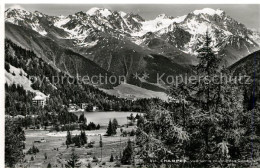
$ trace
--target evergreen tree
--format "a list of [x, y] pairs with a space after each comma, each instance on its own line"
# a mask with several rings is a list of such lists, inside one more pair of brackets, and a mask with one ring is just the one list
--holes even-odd
[[117, 119], [114, 118], [112, 122], [114, 128], [117, 129], [118, 125], [118, 123]]
[[84, 113], [82, 113], [79, 118], [79, 122], [85, 124], [86, 124], [86, 120], [87, 121], [84, 115]]
[[12, 121], [7, 119], [5, 122], [5, 162], [6, 166], [11, 167], [12, 167], [18, 162], [22, 159], [24, 158], [23, 149], [23, 147], [25, 139], [24, 131], [15, 123]]
[[215, 55], [212, 49], [211, 43], [212, 41], [210, 36], [207, 30], [206, 33], [205, 40], [202, 47], [197, 50], [198, 53], [199, 63], [197, 66], [198, 73], [201, 74], [205, 73], [208, 75], [215, 74], [219, 68], [220, 59]]
[[81, 165], [80, 161], [79, 163], [79, 158], [77, 154], [75, 154], [75, 150], [73, 149], [72, 148], [72, 153], [69, 160], [67, 160], [67, 164], [65, 166], [68, 168], [74, 168], [82, 166]]
[[48, 162], [47, 168], [52, 168], [51, 164], [49, 163]]
[[66, 142], [67, 147], [68, 145], [72, 144], [72, 139], [70, 131], [67, 131]]
[[114, 126], [111, 121], [110, 119], [108, 126], [106, 134], [109, 136], [115, 135], [116, 133], [115, 127]]
[[85, 132], [86, 131], [81, 131], [81, 134], [80, 135], [82, 143], [85, 144], [87, 143], [87, 138]]
[[[199, 56], [199, 63], [196, 69], [197, 75], [199, 78], [192, 82], [179, 84], [178, 86], [172, 86], [170, 92], [171, 101], [167, 110], [160, 107], [152, 106], [152, 110], [149, 110], [145, 116], [146, 124], [138, 124], [138, 128], [136, 132], [136, 142], [139, 146], [141, 151], [140, 155], [146, 164], [151, 164], [150, 160], [153, 159], [158, 167], [162, 164], [160, 160], [179, 158], [188, 158], [192, 160], [210, 160], [241, 159], [250, 155], [250, 136], [252, 132], [250, 128], [250, 120], [251, 112], [244, 108], [245, 101], [243, 101], [243, 97], [249, 100], [249, 96], [245, 97], [246, 93], [241, 90], [240, 86], [230, 82], [225, 83], [220, 81], [220, 77], [225, 75], [227, 76], [231, 75], [226, 70], [219, 67], [219, 59], [212, 50], [211, 40], [207, 31], [204, 45], [198, 50]], [[217, 166], [217, 163], [205, 162], [196, 164], [197, 167], [212, 167]], [[254, 146], [258, 149], [259, 143], [255, 141], [258, 137], [255, 133], [252, 138], [255, 144]], [[255, 117], [259, 119], [259, 113], [255, 113]], [[257, 158], [257, 154], [253, 153], [253, 157]], [[241, 167], [249, 165], [241, 164]], [[227, 163], [221, 166], [227, 166]]]
[[128, 139], [127, 145], [128, 146], [124, 149], [122, 158], [121, 159], [121, 163], [124, 164], [131, 164], [132, 162], [133, 151], [132, 142], [129, 140]]
[[137, 122], [137, 127], [142, 127], [143, 123], [144, 125], [144, 120], [143, 116], [139, 116]]
[[114, 161], [114, 157], [112, 153], [110, 157], [110, 162], [113, 162]]

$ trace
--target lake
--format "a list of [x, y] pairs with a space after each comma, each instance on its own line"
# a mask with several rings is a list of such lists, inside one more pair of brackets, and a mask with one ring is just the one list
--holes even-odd
[[[96, 124], [100, 124], [102, 126], [107, 126], [109, 122], [110, 119], [116, 118], [118, 122], [119, 125], [127, 124], [127, 116], [130, 116], [131, 114], [132, 113], [134, 116], [135, 118], [136, 114], [143, 114], [141, 113], [133, 112], [118, 112], [112, 111], [110, 112], [83, 112], [85, 117], [87, 118], [87, 123], [92, 122], [94, 122]], [[79, 116], [83, 113], [81, 112], [75, 112], [76, 115]]]

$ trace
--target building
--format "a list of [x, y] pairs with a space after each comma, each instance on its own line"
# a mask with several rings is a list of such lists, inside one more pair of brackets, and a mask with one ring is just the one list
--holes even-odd
[[81, 109], [85, 109], [84, 110], [88, 107], [88, 103], [80, 103], [80, 104]]
[[97, 106], [93, 106], [93, 111], [98, 111], [98, 107]]
[[83, 109], [79, 106], [76, 104], [69, 104], [68, 111], [69, 112], [82, 112], [85, 110]]
[[33, 105], [38, 106], [44, 107], [46, 104], [46, 97], [45, 97], [41, 95], [36, 95], [38, 96], [35, 96], [32, 100]]

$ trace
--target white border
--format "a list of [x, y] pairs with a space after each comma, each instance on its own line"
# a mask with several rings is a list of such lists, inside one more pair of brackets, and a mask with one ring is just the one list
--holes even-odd
[[[202, 0], [148, 0], [112, 0], [77, 0], [70, 1], [58, 0], [54, 1], [52, 0], [38, 0], [37, 3], [48, 4], [260, 4], [260, 0], [220, 0], [216, 1]], [[4, 132], [4, 121], [5, 117], [4, 104], [4, 86], [5, 80], [4, 71], [5, 73], [4, 66], [4, 35], [5, 37], [4, 30], [4, 16], [5, 4], [36, 4], [36, 2], [32, 0], [2, 0], [0, 3], [0, 13], [1, 11], [0, 20], [0, 138], [0, 168], [4, 168], [5, 167], [4, 162], [4, 139], [5, 141]]]
[[0, 8], [0, 47], [0, 167], [5, 167], [4, 162], [5, 155], [4, 155], [5, 147], [4, 143], [5, 139], [5, 134], [4, 129], [5, 129], [4, 125], [5, 117], [5, 112], [4, 108], [5, 96], [4, 88], [5, 78], [4, 71], [5, 73], [4, 66], [4, 27], [4, 9], [5, 9], [3, 4], [1, 1]]
[[52, 1], [54, 0], [37, 0], [37, 2], [36, 2], [32, 0], [5, 0], [2, 2], [7, 3], [26, 4], [44, 3], [45, 4], [260, 4], [260, 1], [258, 0], [220, 0], [216, 1], [202, 0], [72, 0], [68, 1], [60, 0]]

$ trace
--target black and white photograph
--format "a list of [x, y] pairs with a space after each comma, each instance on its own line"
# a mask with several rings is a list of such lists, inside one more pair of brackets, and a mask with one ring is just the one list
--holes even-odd
[[43, 3], [21, 3], [5, 3], [2, 8], [4, 32], [3, 37], [3, 80], [4, 93], [1, 98], [4, 103], [4, 138], [4, 167], [9, 168], [183, 168], [260, 168], [260, 4], [183, 4], [179, 3], [157, 4], [97, 3], [93, 1], [82, 3]]

